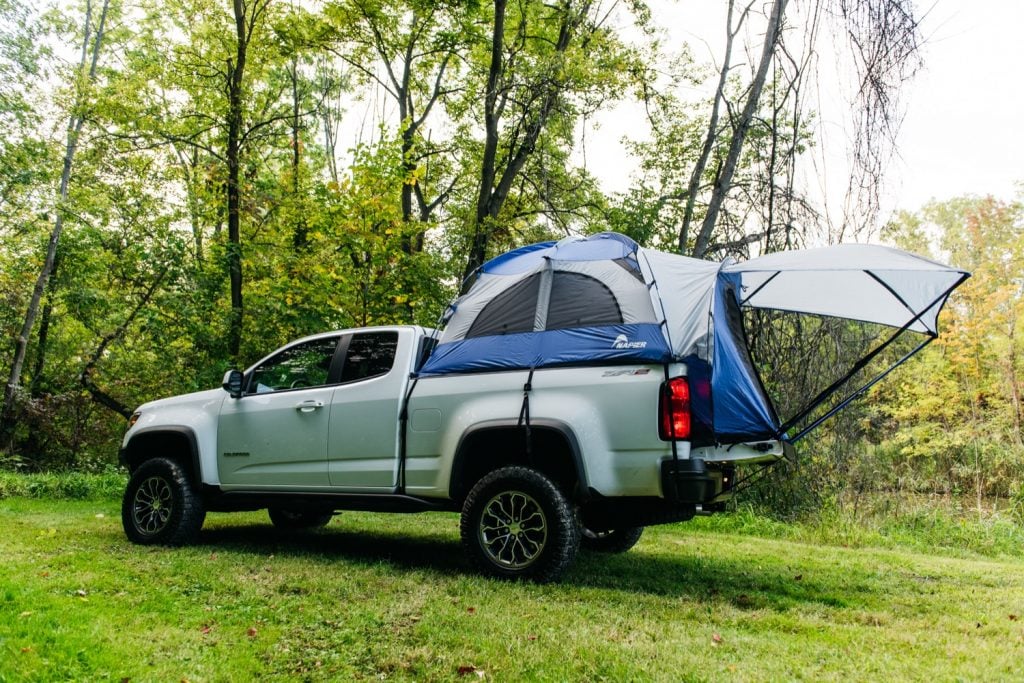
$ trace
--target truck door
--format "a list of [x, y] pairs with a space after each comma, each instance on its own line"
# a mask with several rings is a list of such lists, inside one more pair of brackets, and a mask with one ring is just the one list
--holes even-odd
[[340, 369], [339, 334], [287, 346], [259, 364], [249, 375], [244, 397], [224, 401], [218, 427], [218, 462], [221, 484], [265, 488], [328, 486], [327, 447], [331, 399]]
[[397, 484], [399, 411], [407, 379], [408, 367], [396, 367], [395, 358], [410, 358], [415, 335], [391, 330], [354, 333], [342, 343], [344, 355], [339, 386], [335, 387], [331, 405], [328, 453], [331, 485], [348, 489], [370, 491], [390, 490]]

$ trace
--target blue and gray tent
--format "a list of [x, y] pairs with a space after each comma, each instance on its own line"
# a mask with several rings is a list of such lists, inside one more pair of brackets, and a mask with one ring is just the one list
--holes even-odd
[[[746, 307], [858, 320], [894, 328], [894, 333], [853, 368], [851, 375], [902, 333], [923, 334], [923, 340], [903, 361], [938, 335], [937, 316], [952, 291], [970, 275], [964, 271], [885, 246], [854, 244], [776, 253], [739, 263], [730, 259], [717, 263], [642, 248], [625, 235], [602, 233], [585, 238], [577, 237], [525, 246], [485, 262], [469, 290], [449, 307], [444, 330], [436, 349], [420, 371], [421, 376], [594, 364], [686, 362], [693, 390], [693, 412], [709, 441], [727, 443], [772, 438], [797, 439], [807, 431], [787, 436], [787, 432], [842, 387], [840, 381], [811, 400], [806, 410], [786, 420], [780, 420], [750, 360], [740, 312]], [[851, 394], [850, 399], [889, 371], [891, 367]]]

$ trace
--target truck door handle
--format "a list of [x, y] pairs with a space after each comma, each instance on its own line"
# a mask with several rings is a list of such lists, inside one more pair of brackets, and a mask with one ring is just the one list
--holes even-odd
[[306, 400], [295, 405], [295, 408], [301, 412], [308, 413], [323, 407], [324, 405], [323, 401], [313, 400]]

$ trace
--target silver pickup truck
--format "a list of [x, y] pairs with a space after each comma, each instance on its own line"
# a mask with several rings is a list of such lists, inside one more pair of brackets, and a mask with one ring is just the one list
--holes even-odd
[[[274, 352], [243, 372], [229, 371], [222, 388], [145, 403], [134, 414], [119, 455], [132, 474], [124, 498], [122, 516], [127, 537], [138, 543], [184, 544], [196, 538], [207, 511], [268, 510], [272, 523], [287, 530], [323, 526], [339, 509], [402, 512], [453, 510], [462, 512], [461, 533], [466, 550], [483, 571], [502, 576], [552, 580], [569, 566], [580, 544], [604, 551], [624, 551], [637, 542], [644, 525], [683, 520], [719, 508], [731, 485], [735, 462], [778, 459], [783, 449], [777, 440], [691, 450], [689, 392], [683, 364], [671, 365], [667, 383], [663, 366], [634, 364], [538, 369], [532, 373], [515, 371], [418, 377], [416, 372], [434, 341], [432, 331], [410, 325], [346, 330], [303, 338]], [[529, 424], [521, 410], [528, 392]]]

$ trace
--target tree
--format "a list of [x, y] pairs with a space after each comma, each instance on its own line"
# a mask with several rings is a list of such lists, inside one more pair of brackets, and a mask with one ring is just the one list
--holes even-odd
[[21, 329], [15, 342], [15, 349], [0, 415], [0, 434], [10, 431], [16, 393], [20, 385], [22, 371], [30, 337], [34, 326], [43, 294], [54, 267], [58, 246], [64, 226], [64, 204], [67, 200], [71, 181], [72, 168], [79, 140], [91, 100], [91, 88], [95, 81], [100, 52], [102, 47], [109, 0], [103, 0], [98, 12], [98, 17], [94, 17], [92, 0], [86, 0], [80, 56], [77, 68], [73, 74], [74, 84], [73, 106], [68, 119], [62, 170], [56, 201], [53, 208], [54, 220], [43, 263], [35, 283]]
[[[405, 180], [401, 192], [401, 208], [403, 221], [427, 223], [437, 209], [449, 196], [452, 184], [429, 198], [423, 180], [423, 167], [442, 151], [429, 144], [423, 132], [438, 103], [459, 89], [452, 76], [475, 32], [473, 21], [480, 10], [475, 2], [463, 3], [416, 0], [404, 3], [390, 3], [377, 0], [347, 0], [330, 6], [327, 10], [344, 44], [341, 49], [345, 59], [366, 81], [380, 86], [397, 105], [401, 144], [401, 167]], [[406, 238], [403, 248], [409, 254], [423, 249], [425, 226], [421, 226]]]
[[590, 0], [562, 0], [550, 5], [530, 0], [510, 4], [505, 0], [494, 0], [491, 31], [482, 65], [486, 67], [483, 89], [470, 91], [469, 95], [484, 104], [479, 114], [483, 130], [483, 145], [478, 161], [475, 205], [471, 213], [467, 261], [462, 275], [467, 280], [486, 259], [491, 240], [500, 222], [500, 214], [521, 175], [553, 123], [557, 123], [562, 145], [568, 145], [581, 105], [595, 107], [614, 99], [635, 69], [632, 52], [620, 43], [613, 31], [604, 24], [609, 15]]
[[1021, 373], [1024, 368], [1024, 344], [1021, 337], [1024, 314], [1024, 209], [1020, 202], [1001, 202], [991, 198], [963, 197], [943, 202], [932, 202], [913, 214], [903, 213], [887, 229], [887, 236], [902, 246], [930, 252], [941, 250], [948, 261], [973, 273], [943, 312], [943, 335], [925, 351], [913, 374], [901, 374], [899, 383], [880, 388], [875, 395], [879, 421], [888, 427], [879, 439], [881, 448], [893, 451], [902, 471], [921, 489], [936, 491], [975, 491], [979, 506], [986, 495], [1010, 495], [1024, 483], [1024, 445], [1021, 432]]
[[[739, 117], [734, 121], [728, 152], [717, 175], [702, 225], [696, 239], [692, 254], [697, 258], [705, 257], [721, 206], [732, 184], [742, 150], [759, 104], [761, 95], [775, 51], [780, 39], [782, 28], [782, 20], [787, 0], [773, 0], [770, 12], [759, 62]], [[712, 130], [717, 118], [713, 116], [713, 120], [708, 130]], [[722, 70], [727, 72], [728, 68], [727, 60]], [[681, 232], [679, 241], [682, 245], [684, 236]], [[731, 39], [728, 44], [731, 50]]]

